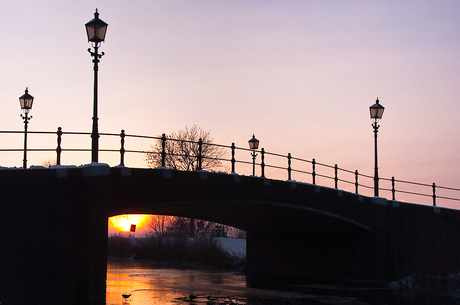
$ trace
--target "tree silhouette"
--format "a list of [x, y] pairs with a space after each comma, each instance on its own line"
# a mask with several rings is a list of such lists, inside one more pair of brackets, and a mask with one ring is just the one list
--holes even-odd
[[[201, 150], [201, 169], [214, 170], [224, 169], [221, 159], [226, 155], [225, 151], [222, 147], [214, 145], [214, 140], [211, 136], [209, 131], [205, 131], [194, 124], [191, 128], [186, 127], [165, 137], [165, 166], [174, 170], [189, 171], [194, 171], [200, 168], [198, 159], [200, 146], [199, 144], [200, 138], [202, 143]], [[162, 159], [163, 143], [162, 139], [157, 139], [154, 144], [150, 146], [149, 152], [146, 153], [146, 161], [149, 167], [157, 167], [162, 165]]]
[[[157, 139], [146, 154], [146, 161], [149, 167], [157, 167], [162, 166], [162, 161], [163, 143], [165, 154], [165, 166], [174, 170], [187, 171], [195, 171], [199, 169], [200, 142], [202, 143], [201, 148], [201, 169], [206, 170], [225, 170], [221, 160], [225, 155], [225, 151], [222, 147], [214, 145], [214, 140], [211, 136], [210, 131], [206, 131], [194, 124], [191, 128], [187, 126], [183, 129], [166, 136], [161, 139]], [[185, 233], [192, 237], [197, 237], [196, 226], [196, 220], [192, 218], [188, 219], [179, 217], [174, 217], [170, 222], [168, 227], [169, 233], [177, 236]], [[155, 223], [151, 225], [155, 228]], [[159, 229], [157, 221], [157, 229]]]

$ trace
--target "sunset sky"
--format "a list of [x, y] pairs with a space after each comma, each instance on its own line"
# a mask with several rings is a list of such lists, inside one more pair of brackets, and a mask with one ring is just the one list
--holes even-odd
[[[29, 131], [54, 131], [60, 126], [65, 131], [91, 131], [93, 99], [93, 69], [84, 24], [93, 18], [97, 6], [101, 19], [109, 24], [99, 71], [99, 132], [119, 133], [124, 128], [128, 134], [155, 135], [176, 131], [195, 124], [210, 132], [216, 143], [245, 147], [253, 132], [265, 150], [334, 165], [373, 176], [374, 144], [369, 109], [378, 97], [385, 110], [379, 133], [379, 176], [460, 188], [460, 145], [456, 118], [460, 112], [460, 1], [454, 1], [224, 1], [137, 1], [72, 1], [60, 0], [24, 1], [2, 0], [0, 4], [1, 39], [0, 76], [0, 130], [23, 130], [18, 98], [27, 86], [35, 98]], [[22, 148], [22, 136], [1, 135], [1, 148]], [[4, 153], [1, 159], [2, 166], [22, 166], [22, 154]], [[90, 163], [90, 152], [77, 159], [63, 155], [63, 164]], [[37, 165], [55, 156], [30, 153], [29, 165]], [[146, 166], [141, 158], [127, 160], [127, 166]], [[82, 145], [90, 148], [90, 137], [85, 137], [82, 144], [63, 142], [67, 147]], [[29, 147], [40, 147], [44, 143], [30, 136]], [[99, 160], [116, 166], [118, 157], [103, 159]], [[49, 146], [56, 145], [55, 137], [50, 137]], [[150, 142], [145, 142], [139, 149], [148, 149]]]

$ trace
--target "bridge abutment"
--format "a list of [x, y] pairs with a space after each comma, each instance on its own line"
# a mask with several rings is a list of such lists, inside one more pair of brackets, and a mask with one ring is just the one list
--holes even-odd
[[278, 233], [247, 233], [247, 270], [249, 274], [254, 276], [305, 280], [317, 283], [340, 283], [371, 284], [373, 264], [372, 260], [373, 256], [370, 250], [371, 237], [369, 232], [361, 231], [355, 231], [341, 232], [337, 231], [319, 232], [292, 233], [294, 232]]
[[0, 263], [0, 303], [5, 304], [32, 304], [43, 302], [47, 304], [105, 304], [105, 296], [107, 225], [106, 199], [103, 194], [108, 190], [108, 178], [103, 176], [90, 176], [82, 177], [83, 172], [79, 169], [68, 169], [65, 173], [50, 169], [42, 170], [28, 170], [0, 171], [0, 187], [1, 205], [0, 220], [1, 240]]

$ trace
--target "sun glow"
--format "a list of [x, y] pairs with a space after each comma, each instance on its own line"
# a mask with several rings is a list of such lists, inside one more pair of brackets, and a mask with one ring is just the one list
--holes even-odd
[[152, 215], [132, 214], [126, 214], [122, 215], [114, 216], [109, 218], [109, 227], [116, 231], [121, 232], [130, 232], [131, 225], [136, 225], [136, 232], [141, 231], [147, 227], [148, 222]]

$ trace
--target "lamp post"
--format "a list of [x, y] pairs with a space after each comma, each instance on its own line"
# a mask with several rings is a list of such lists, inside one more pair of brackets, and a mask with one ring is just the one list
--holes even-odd
[[252, 151], [251, 155], [253, 160], [253, 176], [255, 176], [255, 160], [257, 155], [255, 151], [256, 150], [258, 149], [259, 144], [259, 140], [256, 139], [254, 133], [252, 137], [249, 141], [248, 140], [249, 146]]
[[374, 121], [372, 125], [374, 130], [374, 148], [375, 156], [374, 177], [374, 196], [378, 197], [379, 195], [379, 185], [378, 166], [377, 145], [377, 137], [378, 129], [381, 125], [378, 125], [378, 120], [382, 118], [383, 114], [385, 108], [379, 103], [379, 99], [377, 97], [376, 103], [370, 107], [369, 106], [371, 119], [375, 120]]
[[103, 21], [99, 18], [99, 14], [96, 8], [96, 12], [94, 14], [95, 18], [85, 24], [87, 34], [89, 43], [90, 41], [94, 49], [93, 53], [89, 47], [88, 51], [94, 59], [92, 61], [94, 64], [93, 68], [94, 72], [94, 93], [93, 114], [92, 135], [91, 133], [92, 143], [92, 147], [91, 151], [92, 157], [92, 162], [98, 162], [98, 141], [99, 137], [98, 128], [97, 100], [98, 69], [99, 60], [104, 54], [104, 52], [98, 54], [98, 49], [100, 45], [105, 39], [106, 32], [108, 24]]
[[27, 170], [27, 137], [28, 123], [32, 116], [28, 116], [29, 113], [32, 108], [34, 97], [29, 94], [28, 92], [28, 88], [26, 86], [25, 92], [19, 99], [21, 107], [24, 113], [24, 115], [19, 115], [23, 118], [24, 122], [24, 149], [23, 168]]

